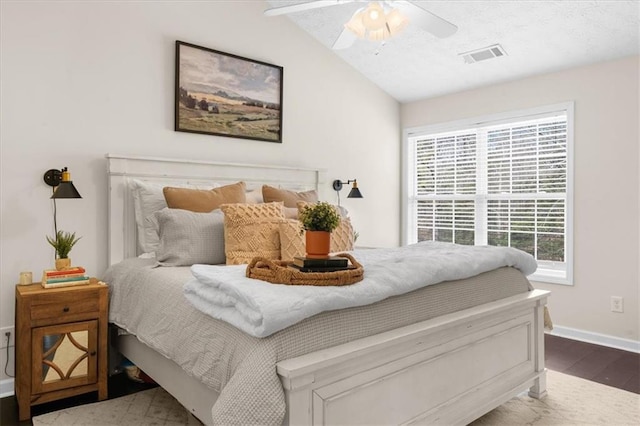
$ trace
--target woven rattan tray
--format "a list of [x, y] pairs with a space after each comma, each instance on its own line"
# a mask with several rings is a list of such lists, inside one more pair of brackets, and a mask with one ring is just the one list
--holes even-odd
[[297, 285], [332, 286], [340, 286], [353, 284], [362, 280], [364, 273], [362, 265], [355, 260], [352, 256], [346, 253], [340, 253], [335, 256], [347, 258], [355, 268], [346, 270], [329, 272], [306, 272], [298, 271], [287, 266], [292, 262], [275, 261], [260, 257], [253, 258], [251, 262], [247, 267], [246, 272], [247, 277], [261, 280], [276, 284]]

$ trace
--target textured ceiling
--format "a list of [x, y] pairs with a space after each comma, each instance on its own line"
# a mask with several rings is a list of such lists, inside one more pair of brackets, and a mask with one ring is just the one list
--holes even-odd
[[[385, 43], [358, 40], [349, 49], [333, 51], [340, 57], [400, 102], [405, 102], [432, 97], [495, 83], [517, 79], [532, 75], [640, 54], [640, 1], [607, 0], [589, 1], [570, 0], [554, 1], [509, 0], [501, 1], [416, 1], [412, 2], [458, 26], [458, 32], [449, 38], [440, 39], [421, 29], [409, 24], [402, 32]], [[269, 17], [264, 19], [290, 19], [329, 49], [342, 30], [344, 24], [363, 3], [356, 2], [289, 14], [284, 17]], [[460, 53], [488, 46], [499, 43], [506, 51], [508, 56], [471, 64], [465, 64]], [[306, 2], [269, 0], [272, 7]]]

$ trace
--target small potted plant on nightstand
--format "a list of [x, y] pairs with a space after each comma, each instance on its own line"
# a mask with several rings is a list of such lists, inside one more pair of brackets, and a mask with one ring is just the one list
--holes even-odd
[[64, 270], [70, 268], [71, 264], [71, 260], [69, 258], [69, 254], [71, 250], [81, 237], [76, 237], [75, 232], [71, 233], [60, 230], [56, 234], [55, 239], [48, 236], [46, 238], [49, 244], [54, 247], [56, 254], [55, 266], [57, 270]]
[[305, 243], [306, 257], [311, 258], [324, 258], [328, 257], [330, 250], [330, 233], [337, 228], [340, 222], [340, 216], [337, 210], [333, 206], [326, 202], [320, 202], [310, 205], [304, 206], [299, 214], [299, 219], [305, 231]]

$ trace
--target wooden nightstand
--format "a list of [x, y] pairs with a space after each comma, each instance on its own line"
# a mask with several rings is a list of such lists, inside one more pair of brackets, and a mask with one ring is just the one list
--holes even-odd
[[31, 415], [31, 406], [98, 390], [98, 400], [107, 399], [107, 338], [108, 286], [93, 279], [91, 284], [69, 287], [44, 289], [40, 283], [16, 286], [15, 349], [16, 369], [15, 392], [18, 403], [20, 421], [29, 419]]

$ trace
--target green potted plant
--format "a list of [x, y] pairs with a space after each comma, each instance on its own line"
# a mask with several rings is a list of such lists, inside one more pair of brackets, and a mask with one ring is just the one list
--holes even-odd
[[299, 219], [305, 232], [305, 241], [306, 257], [311, 258], [324, 258], [328, 257], [330, 250], [330, 233], [337, 228], [340, 222], [340, 216], [336, 208], [326, 202], [319, 202], [314, 204], [304, 206], [299, 213]]
[[76, 233], [65, 232], [61, 230], [56, 233], [55, 239], [46, 235], [47, 242], [56, 250], [56, 270], [63, 270], [71, 267], [71, 261], [69, 258], [69, 254], [71, 250], [81, 237], [76, 237]]

